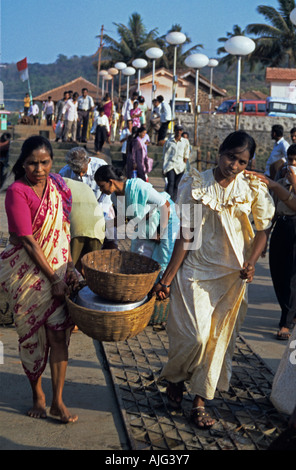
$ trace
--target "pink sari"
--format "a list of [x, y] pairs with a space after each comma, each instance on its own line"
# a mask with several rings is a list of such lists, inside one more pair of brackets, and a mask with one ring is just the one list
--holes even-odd
[[[46, 327], [55, 330], [66, 330], [69, 338], [73, 324], [67, 312], [65, 304], [54, 299], [51, 294], [51, 285], [49, 281], [37, 265], [31, 259], [21, 244], [15, 245], [9, 244], [0, 255], [0, 284], [7, 294], [9, 303], [14, 315], [14, 321], [19, 337], [19, 343], [20, 357], [25, 371], [30, 380], [34, 381], [38, 379], [46, 366], [49, 349], [46, 332]], [[61, 278], [65, 278], [69, 253], [70, 231], [69, 215], [71, 210], [71, 192], [59, 175], [50, 175], [47, 184], [47, 188], [33, 222], [33, 236], [41, 247], [48, 262]]]

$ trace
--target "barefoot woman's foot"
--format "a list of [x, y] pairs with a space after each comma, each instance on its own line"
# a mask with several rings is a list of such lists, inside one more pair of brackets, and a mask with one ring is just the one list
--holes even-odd
[[40, 418], [43, 419], [47, 418], [45, 400], [42, 399], [34, 401], [33, 406], [27, 413], [29, 417], [40, 419]]
[[61, 422], [66, 424], [69, 423], [74, 423], [78, 420], [78, 416], [76, 415], [72, 415], [68, 410], [64, 404], [62, 404], [58, 406], [52, 405], [50, 409], [50, 414], [55, 417], [60, 418]]

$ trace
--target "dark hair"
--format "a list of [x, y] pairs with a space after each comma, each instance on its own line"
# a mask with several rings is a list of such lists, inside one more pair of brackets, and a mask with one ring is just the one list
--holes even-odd
[[296, 133], [296, 127], [294, 127], [290, 130], [290, 134], [292, 134]]
[[278, 124], [276, 124], [272, 126], [272, 132], [276, 134], [277, 137], [282, 137], [284, 133], [284, 129], [282, 125]]
[[15, 176], [15, 180], [19, 179], [25, 175], [25, 171], [23, 165], [26, 159], [31, 155], [33, 151], [41, 148], [45, 148], [49, 154], [51, 159], [53, 159], [53, 152], [52, 147], [48, 139], [42, 136], [36, 135], [30, 137], [24, 141], [21, 149], [21, 153], [12, 170]]
[[162, 103], [164, 101], [164, 97], [162, 95], [158, 95], [156, 99], [158, 102]]
[[2, 142], [4, 142], [11, 139], [11, 134], [7, 132], [6, 132], [2, 134], [0, 140]]
[[219, 153], [221, 154], [228, 150], [235, 149], [233, 148], [243, 147], [245, 146], [249, 152], [250, 156], [250, 160], [254, 157], [256, 146], [255, 140], [248, 134], [244, 131], [235, 131], [227, 136], [221, 145], [219, 149]]
[[123, 179], [123, 175], [122, 171], [117, 168], [116, 168], [111, 165], [102, 165], [102, 166], [98, 168], [94, 176], [94, 178], [97, 183], [100, 181], [108, 182], [112, 179], [118, 181], [122, 181]]
[[291, 144], [287, 150], [287, 156], [296, 155], [296, 144], [292, 144], [292, 146]]
[[143, 125], [142, 125], [138, 128], [137, 128], [136, 132], [136, 136], [138, 137], [140, 133], [147, 130], [145, 126]]
[[144, 103], [145, 101], [145, 100], [144, 96], [140, 96], [138, 100], [140, 103]]

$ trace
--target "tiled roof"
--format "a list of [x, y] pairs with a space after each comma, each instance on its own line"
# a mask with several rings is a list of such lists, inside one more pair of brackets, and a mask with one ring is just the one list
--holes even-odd
[[[82, 88], [87, 88], [91, 96], [95, 99], [97, 92], [97, 86], [82, 77], [78, 77], [78, 78], [56, 88], [48, 91], [44, 93], [33, 98], [34, 100], [39, 101], [46, 101], [48, 98], [48, 96], [51, 96], [53, 101], [56, 102], [63, 98], [63, 92], [71, 90], [74, 92], [78, 92], [80, 96]], [[101, 93], [101, 89], [99, 92]]]
[[296, 69], [286, 68], [271, 68], [267, 67], [266, 70], [266, 81], [287, 81], [296, 80]]

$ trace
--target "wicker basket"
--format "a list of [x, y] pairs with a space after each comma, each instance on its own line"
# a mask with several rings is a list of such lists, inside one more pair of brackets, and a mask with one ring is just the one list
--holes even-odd
[[169, 308], [170, 298], [168, 297], [167, 299], [163, 300], [156, 300], [155, 303], [154, 311], [149, 322], [150, 325], [153, 325], [165, 323], [167, 320], [169, 312]]
[[74, 322], [82, 332], [94, 339], [99, 341], [112, 342], [123, 341], [136, 335], [142, 331], [148, 324], [152, 314], [153, 314], [156, 296], [153, 294], [146, 303], [132, 310], [115, 312], [106, 312], [88, 309], [78, 305], [68, 298], [66, 300], [69, 312]]
[[145, 297], [152, 289], [160, 270], [160, 266], [156, 261], [144, 256], [129, 252], [122, 252], [118, 250], [102, 250], [89, 253], [83, 256], [81, 261], [86, 282], [91, 290], [101, 297], [114, 302], [134, 302], [139, 301]]

